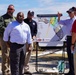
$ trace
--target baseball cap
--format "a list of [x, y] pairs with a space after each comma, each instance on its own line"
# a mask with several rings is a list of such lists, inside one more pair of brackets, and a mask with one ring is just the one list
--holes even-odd
[[69, 13], [74, 12], [74, 10], [75, 9], [71, 8], [67, 11], [65, 12]]
[[72, 7], [73, 10], [76, 11], [76, 7]]
[[34, 16], [34, 11], [28, 11], [28, 15], [29, 14], [32, 16]]

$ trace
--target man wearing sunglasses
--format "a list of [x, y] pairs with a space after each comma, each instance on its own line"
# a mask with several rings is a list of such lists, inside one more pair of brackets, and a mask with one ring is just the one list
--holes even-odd
[[9, 23], [15, 20], [15, 17], [13, 17], [13, 14], [15, 10], [14, 8], [14, 4], [13, 6], [12, 4], [8, 6], [6, 14], [2, 15], [0, 19], [0, 40], [2, 53], [2, 75], [10, 75], [9, 72], [9, 49], [8, 51], [9, 48], [3, 40], [3, 35], [4, 31], [8, 24]]
[[71, 31], [73, 22], [76, 20], [76, 15], [75, 17], [74, 9], [72, 8], [70, 8], [67, 12], [70, 18], [65, 20], [60, 20], [60, 13], [58, 13], [58, 20], [59, 24], [65, 25], [67, 29], [67, 41], [66, 39], [67, 47], [67, 52], [69, 64], [69, 72], [64, 75], [74, 75], [74, 69], [73, 58], [73, 54], [71, 52], [71, 37], [72, 39], [71, 34], [72, 36]]

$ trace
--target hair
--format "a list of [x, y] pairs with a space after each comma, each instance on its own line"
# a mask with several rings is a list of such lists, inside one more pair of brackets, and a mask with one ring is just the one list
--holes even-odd
[[8, 7], [12, 6], [15, 7], [13, 6], [15, 5], [11, 4], [7, 7], [10, 8]]
[[34, 11], [30, 11], [30, 9], [27, 14], [32, 14], [30, 15], [34, 16]]
[[20, 14], [22, 14], [24, 17], [24, 13], [23, 12], [19, 12], [18, 11], [17, 16]]

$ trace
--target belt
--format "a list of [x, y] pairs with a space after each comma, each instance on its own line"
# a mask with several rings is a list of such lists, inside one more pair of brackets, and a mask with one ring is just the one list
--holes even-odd
[[66, 36], [69, 37], [73, 37], [71, 36]]
[[20, 46], [24, 46], [26, 44], [22, 44], [14, 43], [10, 43], [12, 44]]

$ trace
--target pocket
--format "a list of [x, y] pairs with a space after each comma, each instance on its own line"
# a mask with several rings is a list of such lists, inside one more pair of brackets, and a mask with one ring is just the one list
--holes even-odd
[[4, 21], [6, 26], [10, 23], [10, 19], [5, 19]]

